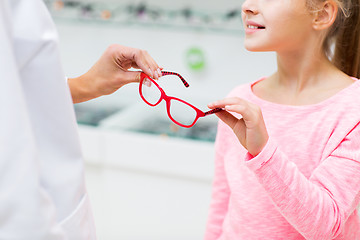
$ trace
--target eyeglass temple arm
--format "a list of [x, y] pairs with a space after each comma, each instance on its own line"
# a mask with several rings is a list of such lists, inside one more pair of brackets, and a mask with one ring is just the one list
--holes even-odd
[[204, 116], [205, 116], [219, 112], [223, 110], [222, 108], [215, 108], [206, 112], [204, 112]]
[[162, 71], [161, 71], [163, 76], [168, 75], [175, 75], [179, 77], [183, 83], [185, 87], [189, 87], [189, 85], [187, 81], [179, 74], [174, 72]]

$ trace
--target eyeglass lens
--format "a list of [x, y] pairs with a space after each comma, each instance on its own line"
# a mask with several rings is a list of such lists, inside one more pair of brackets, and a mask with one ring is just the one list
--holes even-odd
[[147, 102], [151, 105], [154, 105], [160, 100], [161, 96], [161, 92], [159, 88], [149, 79], [145, 78], [142, 83], [141, 88], [141, 89], [143, 96]]
[[[173, 120], [183, 125], [189, 126], [196, 120], [197, 114], [195, 109], [189, 105], [181, 101], [175, 99], [171, 99], [169, 103], [170, 107], [169, 113]], [[159, 88], [149, 79], [144, 78], [141, 88], [143, 96], [148, 103], [153, 106], [158, 103], [158, 102], [161, 97], [161, 92]], [[178, 76], [174, 75], [166, 75], [161, 78], [162, 85], [177, 85], [183, 88], [181, 80]]]
[[172, 99], [170, 102], [170, 114], [171, 116], [175, 121], [187, 126], [191, 125], [195, 120], [197, 116], [197, 113], [194, 108], [178, 100]]

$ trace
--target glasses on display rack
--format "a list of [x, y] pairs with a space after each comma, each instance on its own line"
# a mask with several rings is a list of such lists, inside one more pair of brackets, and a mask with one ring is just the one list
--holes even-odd
[[[155, 106], [159, 104], [162, 100], [165, 100], [166, 104], [167, 113], [169, 117], [173, 122], [182, 127], [189, 128], [193, 126], [197, 121], [200, 117], [204, 117], [223, 110], [220, 108], [216, 108], [206, 112], [204, 112], [187, 102], [181, 99], [174, 97], [166, 95], [164, 91], [157, 82], [144, 73], [142, 71], [140, 79], [139, 90], [140, 95], [144, 102], [151, 106]], [[162, 78], [166, 78], [166, 76], [177, 79], [182, 81], [182, 82], [185, 87], [189, 87], [189, 84], [185, 80], [180, 74], [174, 72], [162, 71]]]

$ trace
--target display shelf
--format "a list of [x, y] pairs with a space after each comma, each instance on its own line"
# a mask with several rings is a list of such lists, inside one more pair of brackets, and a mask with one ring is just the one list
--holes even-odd
[[241, 13], [241, 8], [237, 6], [221, 10], [217, 9], [208, 9], [203, 6], [202, 8], [196, 7], [191, 7], [187, 4], [180, 7], [172, 7], [172, 4], [160, 5], [153, 1], [133, 2], [124, 3], [112, 2], [89, 1], [44, 0], [54, 18], [58, 21], [77, 21], [100, 24], [115, 27], [127, 26], [140, 27], [148, 27], [165, 29], [179, 31], [177, 30], [211, 32], [217, 32], [227, 34], [243, 35]]
[[213, 172], [214, 148], [214, 144], [209, 142], [196, 141], [145, 134], [132, 132], [120, 131], [111, 131], [83, 125], [79, 125], [80, 138], [84, 157], [87, 163], [118, 168], [129, 171], [144, 172], [162, 176], [169, 176], [182, 179], [211, 182]]
[[181, 128], [173, 124], [166, 114], [162, 105], [157, 108], [152, 108], [142, 103], [125, 107], [104, 108], [97, 106], [95, 107], [90, 104], [84, 104], [75, 106], [76, 112], [78, 116], [80, 134], [84, 157], [90, 163], [111, 166], [116, 166], [125, 169], [132, 169], [138, 171], [144, 171], [151, 172], [158, 175], [169, 175], [186, 178], [202, 179], [208, 181], [211, 179], [212, 172], [211, 168], [213, 160], [214, 150], [214, 142], [216, 133], [217, 121], [215, 116], [202, 118], [191, 128]]
[[92, 126], [101, 129], [111, 131], [133, 132], [134, 133], [172, 138], [178, 138], [196, 141], [200, 141], [213, 143], [215, 141], [217, 126], [217, 120], [215, 116], [209, 116], [200, 118], [192, 128], [182, 128], [172, 122], [168, 117], [166, 113], [165, 106], [160, 105], [154, 108], [150, 107], [143, 103], [135, 104], [128, 106], [112, 106], [106, 105], [102, 106], [84, 103], [75, 105], [75, 111], [78, 123], [82, 125]]

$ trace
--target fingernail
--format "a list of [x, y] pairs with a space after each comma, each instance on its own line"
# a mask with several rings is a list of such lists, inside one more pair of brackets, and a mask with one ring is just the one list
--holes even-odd
[[159, 77], [163, 76], [162, 75], [162, 73], [160, 69], [158, 67], [157, 72], [159, 73]]
[[154, 76], [150, 68], [148, 68], [150, 75], [148, 75], [152, 78], [154, 78]]
[[147, 80], [143, 80], [145, 81], [142, 83], [146, 85], [144, 86], [151, 87], [151, 81], [150, 81], [146, 79]]
[[154, 73], [155, 79], [158, 79], [159, 78], [158, 73], [156, 70]]

